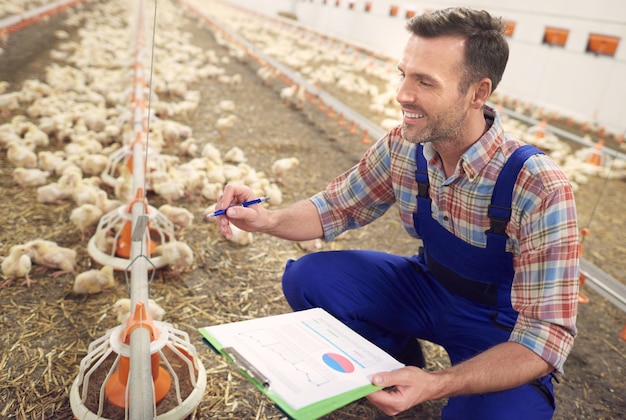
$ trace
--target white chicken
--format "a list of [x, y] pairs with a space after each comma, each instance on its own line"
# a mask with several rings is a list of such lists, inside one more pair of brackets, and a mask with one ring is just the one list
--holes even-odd
[[198, 142], [195, 138], [191, 137], [181, 142], [178, 147], [179, 155], [184, 156], [196, 157], [198, 154], [198, 148], [199, 150]]
[[28, 128], [24, 136], [24, 141], [28, 144], [33, 144], [38, 147], [44, 147], [49, 145], [49, 137], [45, 132], [35, 125], [31, 123]]
[[124, 165], [120, 170], [120, 175], [116, 178], [114, 186], [114, 196], [124, 202], [128, 202], [134, 198], [133, 179], [131, 171]]
[[223, 162], [221, 157], [221, 153], [215, 145], [211, 143], [206, 143], [203, 147], [201, 152], [201, 156], [205, 157], [210, 161], [216, 164], [221, 165]]
[[231, 223], [230, 226], [232, 233], [232, 237], [230, 241], [240, 246], [247, 246], [253, 243], [253, 233], [245, 231], [239, 228]]
[[34, 264], [53, 269], [59, 270], [52, 275], [57, 276], [66, 273], [73, 272], [76, 262], [77, 252], [72, 249], [60, 246], [56, 242], [40, 239], [36, 239], [25, 244], [31, 259]]
[[[122, 298], [117, 300], [113, 306], [113, 311], [116, 315], [118, 323], [124, 323], [130, 317], [131, 309], [131, 299], [127, 298]], [[147, 307], [147, 311], [150, 316], [155, 320], [161, 321], [165, 314], [165, 310], [160, 306], [153, 299], [149, 299]]]
[[30, 168], [36, 168], [38, 162], [36, 153], [27, 147], [20, 144], [16, 142], [11, 142], [8, 146], [7, 154], [7, 158], [13, 165], [17, 167]]
[[202, 192], [201, 190], [201, 195], [208, 200], [216, 201], [219, 196], [223, 191], [223, 183], [207, 182], [203, 187]]
[[168, 204], [164, 204], [157, 209], [166, 216], [179, 230], [186, 228], [192, 225], [194, 217], [193, 213], [187, 209], [183, 207], [179, 207]]
[[233, 100], [221, 100], [218, 105], [220, 110], [226, 112], [234, 112], [235, 110], [235, 104]]
[[188, 271], [192, 267], [194, 259], [193, 251], [190, 246], [183, 242], [179, 241], [169, 241], [171, 242], [166, 242], [159, 245], [155, 248], [152, 256], [155, 257], [161, 256], [167, 265], [176, 273], [180, 273]]
[[40, 186], [45, 185], [50, 174], [49, 172], [41, 170], [37, 168], [28, 168], [18, 167], [13, 170], [12, 175], [14, 180], [23, 188], [27, 187]]
[[80, 230], [82, 239], [84, 240], [86, 234], [90, 228], [96, 226], [103, 214], [103, 211], [96, 205], [87, 203], [73, 209], [70, 215], [70, 221]]
[[65, 160], [65, 153], [61, 151], [57, 152], [45, 151], [40, 151], [37, 155], [39, 168], [44, 171], [50, 172], [54, 172], [59, 165]]
[[87, 295], [95, 294], [106, 291], [115, 285], [115, 280], [113, 267], [109, 265], [106, 265], [99, 269], [91, 269], [78, 274], [75, 278], [73, 286], [73, 292], [76, 294], [89, 294]]
[[98, 200], [98, 194], [100, 190], [99, 186], [97, 185], [97, 181], [92, 181], [100, 179], [96, 177], [92, 177], [88, 178], [79, 179], [71, 188], [70, 196], [76, 205], [81, 206], [87, 204], [96, 204]]
[[97, 249], [108, 255], [112, 256], [115, 249], [116, 241], [115, 237], [112, 234], [111, 230], [106, 230], [96, 230], [94, 237], [95, 245]]
[[273, 174], [276, 182], [280, 184], [285, 184], [285, 180], [284, 178], [286, 174], [294, 170], [300, 164], [299, 160], [295, 157], [288, 157], [275, 160], [272, 165], [271, 168]]
[[239, 163], [246, 162], [246, 158], [243, 150], [236, 146], [228, 150], [224, 155], [224, 161], [237, 164]]
[[233, 127], [236, 119], [236, 115], [232, 114], [225, 117], [219, 118], [216, 123], [216, 128], [221, 132], [219, 133], [225, 134], [229, 129]]
[[10, 286], [15, 279], [21, 278], [25, 278], [24, 284], [29, 287], [31, 284], [37, 282], [29, 277], [32, 266], [32, 262], [25, 245], [13, 245], [11, 248], [8, 256], [3, 260], [1, 267], [3, 275], [7, 280], [0, 285], [0, 287]]
[[281, 188], [277, 184], [273, 183], [267, 183], [263, 186], [264, 194], [271, 197], [271, 202], [270, 200], [271, 205], [276, 206], [280, 206], [283, 202], [283, 196]]
[[102, 214], [107, 214], [112, 211], [123, 205], [122, 200], [113, 199], [109, 199], [106, 190], [99, 190], [97, 193], [97, 199], [95, 205], [104, 213]]
[[37, 201], [41, 203], [48, 204], [60, 204], [69, 197], [69, 193], [56, 182], [38, 187], [37, 190]]
[[103, 154], [93, 153], [95, 154], [90, 154], [84, 157], [80, 163], [80, 166], [84, 173], [88, 175], [99, 175], [106, 169], [108, 162], [108, 156]]
[[185, 189], [183, 184], [176, 180], [172, 179], [164, 182], [159, 182], [153, 183], [152, 187], [155, 193], [165, 199], [169, 203], [182, 199], [185, 195]]

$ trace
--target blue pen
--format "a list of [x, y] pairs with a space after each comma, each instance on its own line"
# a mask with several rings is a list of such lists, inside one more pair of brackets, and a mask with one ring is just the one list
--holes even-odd
[[262, 203], [269, 200], [271, 198], [268, 196], [264, 196], [266, 197], [262, 197], [247, 201], [241, 204], [236, 205], [232, 205], [230, 206], [226, 209], [218, 210], [206, 216], [207, 218], [210, 217], [214, 217], [223, 215], [226, 213], [227, 209], [233, 207], [238, 206], [246, 207], [257, 204]]

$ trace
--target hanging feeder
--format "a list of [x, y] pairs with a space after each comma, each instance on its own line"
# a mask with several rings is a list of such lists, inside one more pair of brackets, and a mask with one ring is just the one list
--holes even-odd
[[150, 357], [152, 377], [151, 391], [152, 390], [155, 419], [166, 420], [184, 418], [192, 413], [201, 401], [206, 387], [206, 371], [197, 356], [195, 348], [189, 341], [189, 337], [185, 332], [175, 329], [171, 324], [153, 320], [148, 313], [143, 302], [138, 302], [132, 315], [125, 323], [109, 330], [104, 335], [89, 345], [88, 353], [81, 362], [79, 373], [70, 389], [70, 405], [76, 418], [85, 420], [119, 418], [128, 418], [129, 400], [129, 369], [131, 354], [130, 342], [132, 332], [140, 327], [146, 329], [150, 335]]

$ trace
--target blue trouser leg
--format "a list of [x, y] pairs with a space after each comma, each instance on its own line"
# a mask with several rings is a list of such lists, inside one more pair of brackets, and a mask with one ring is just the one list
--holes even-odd
[[[453, 365], [508, 339], [516, 315], [505, 309], [498, 310], [457, 297], [452, 295], [428, 274], [420, 271], [414, 259], [373, 251], [331, 251], [309, 254], [296, 261], [288, 261], [283, 277], [283, 289], [286, 299], [294, 310], [322, 307], [365, 337], [392, 355], [400, 352], [411, 338], [422, 338], [441, 345], [447, 350]], [[548, 418], [554, 410], [552, 386], [544, 383], [548, 397], [543, 397], [541, 392], [529, 385], [498, 393], [450, 398], [448, 407], [444, 411], [445, 419], [467, 418], [469, 406], [494, 414], [501, 410], [512, 415], [529, 411], [536, 413], [523, 418]], [[501, 413], [492, 418], [514, 418]]]
[[499, 392], [450, 398], [447, 405], [442, 412], [442, 420], [529, 420], [548, 420], [552, 418], [555, 409], [554, 392], [550, 374], [530, 384], [524, 385], [510, 390]]
[[[427, 293], [411, 293], [418, 290], [419, 276], [407, 258], [378, 252], [366, 251], [332, 251], [309, 254], [296, 261], [288, 261], [283, 278], [283, 289], [286, 299], [294, 310], [322, 307], [355, 330], [391, 354], [399, 353], [411, 338], [428, 336], [427, 332], [430, 328], [423, 325], [428, 322], [434, 323], [423, 300], [428, 298]], [[430, 298], [437, 299], [437, 295]]]

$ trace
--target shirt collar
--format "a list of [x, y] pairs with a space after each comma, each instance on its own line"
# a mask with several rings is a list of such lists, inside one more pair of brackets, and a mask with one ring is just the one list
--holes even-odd
[[[459, 163], [461, 171], [464, 172], [470, 181], [474, 180], [491, 159], [503, 141], [504, 131], [499, 113], [494, 109], [486, 105], [483, 107], [485, 122], [491, 126], [484, 135], [476, 142], [462, 155]], [[426, 142], [423, 147], [423, 155], [429, 163], [437, 154], [431, 142]]]
[[494, 108], [484, 105], [484, 115], [486, 123], [490, 125], [490, 127], [485, 134], [466, 151], [461, 157], [459, 164], [469, 180], [473, 181], [483, 169], [490, 161], [500, 146], [503, 140], [504, 131], [499, 114]]

